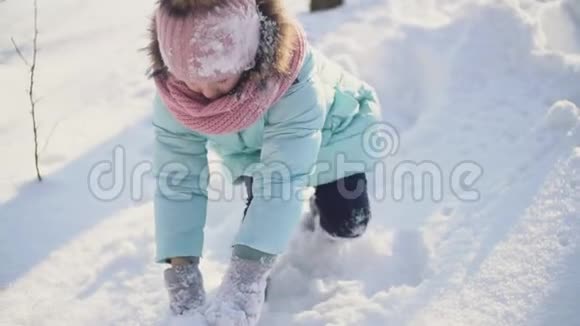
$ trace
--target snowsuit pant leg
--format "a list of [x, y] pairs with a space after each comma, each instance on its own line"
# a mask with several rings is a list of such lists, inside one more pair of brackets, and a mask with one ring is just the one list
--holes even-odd
[[[332, 182], [316, 186], [314, 197], [315, 208], [318, 212], [320, 219], [320, 225], [329, 235], [339, 238], [357, 238], [364, 234], [371, 218], [370, 205], [368, 196], [366, 175], [363, 173], [358, 173], [347, 177], [336, 180]], [[244, 212], [244, 218], [252, 199], [252, 177], [245, 177], [244, 181], [248, 195]]]

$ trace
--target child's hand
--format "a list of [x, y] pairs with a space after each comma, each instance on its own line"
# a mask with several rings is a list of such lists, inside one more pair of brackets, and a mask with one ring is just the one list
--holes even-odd
[[203, 284], [203, 278], [198, 266], [198, 262], [192, 262], [190, 261], [186, 264], [174, 264], [172, 259], [172, 267], [167, 269], [164, 274], [166, 287], [169, 293], [170, 305], [172, 312], [176, 315], [180, 315], [186, 312], [195, 310], [201, 307], [205, 304], [205, 300], [206, 296]]
[[273, 261], [269, 262], [246, 260], [237, 257], [233, 257], [215, 298], [205, 308], [205, 314], [208, 324], [212, 326], [255, 326], [259, 319], [264, 301], [268, 276], [273, 266]]

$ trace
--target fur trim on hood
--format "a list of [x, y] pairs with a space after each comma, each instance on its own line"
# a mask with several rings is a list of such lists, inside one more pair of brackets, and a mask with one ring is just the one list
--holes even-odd
[[[289, 73], [294, 45], [297, 35], [297, 27], [295, 22], [284, 7], [283, 0], [256, 0], [258, 8], [261, 14], [260, 43], [256, 57], [256, 66], [248, 72], [245, 77], [256, 81], [265, 82], [267, 78], [273, 75], [285, 75]], [[168, 10], [177, 16], [185, 15], [196, 6], [202, 6], [206, 8], [214, 8], [228, 0], [159, 0], [159, 10]], [[155, 15], [153, 15], [150, 27], [150, 42], [147, 48], [151, 63], [150, 76], [167, 73], [167, 68], [162, 58], [156, 31]]]

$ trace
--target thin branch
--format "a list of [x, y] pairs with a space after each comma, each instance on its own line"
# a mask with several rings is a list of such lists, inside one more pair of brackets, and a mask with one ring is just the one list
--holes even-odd
[[53, 126], [46, 139], [39, 153], [40, 154], [44, 153], [47, 147], [49, 142], [53, 135], [55, 131], [58, 126], [62, 121], [57, 121]]
[[34, 95], [33, 91], [34, 87], [34, 81], [36, 65], [37, 55], [37, 41], [38, 33], [37, 20], [38, 14], [37, 16], [38, 9], [37, 4], [37, 0], [34, 0], [34, 27], [33, 50], [33, 55], [32, 64], [30, 67], [30, 76], [29, 93], [29, 98], [31, 106], [31, 112], [33, 125], [34, 141], [34, 149], [35, 165], [37, 177], [38, 181], [42, 181], [42, 179], [39, 168], [38, 141], [38, 130], [36, 120]]
[[16, 43], [13, 37], [10, 37], [11, 41], [15, 49], [15, 50], [19, 56], [25, 64], [26, 66], [30, 66], [30, 64], [29, 64]]

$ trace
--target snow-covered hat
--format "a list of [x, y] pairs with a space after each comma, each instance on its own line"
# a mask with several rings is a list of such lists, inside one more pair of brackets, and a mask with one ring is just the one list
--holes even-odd
[[255, 64], [255, 59], [260, 40], [260, 17], [255, 0], [161, 0], [160, 5], [155, 14], [157, 38], [162, 58], [168, 69], [176, 78], [185, 82], [205, 81], [223, 79], [252, 68]]

